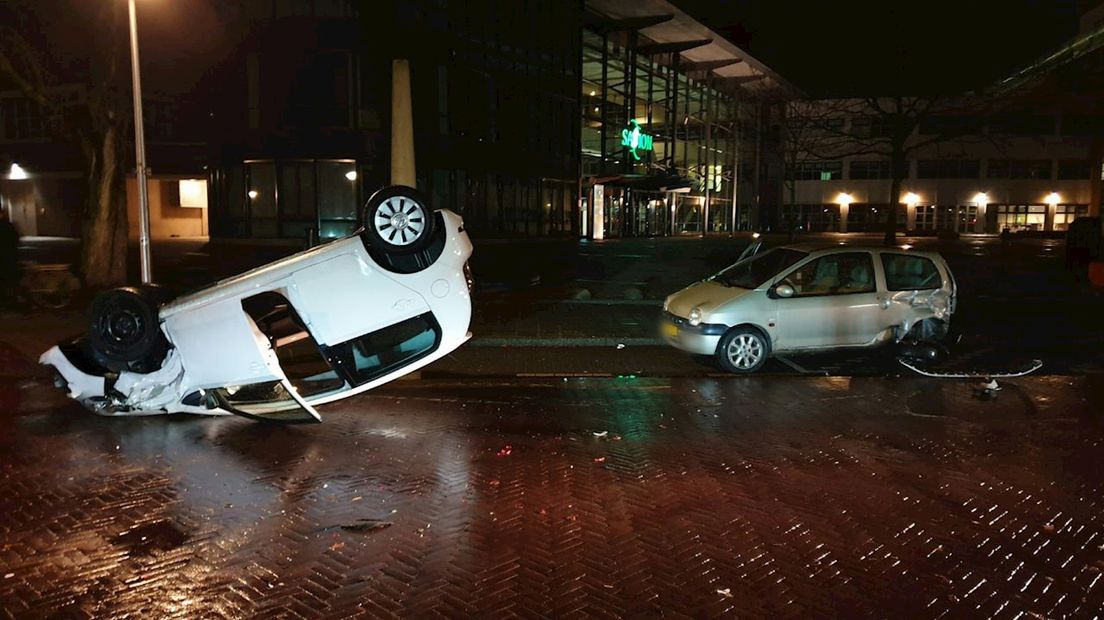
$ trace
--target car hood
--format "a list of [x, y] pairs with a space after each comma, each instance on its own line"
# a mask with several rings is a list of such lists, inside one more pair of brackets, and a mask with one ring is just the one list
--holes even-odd
[[716, 282], [706, 280], [691, 285], [669, 296], [665, 305], [668, 312], [684, 318], [688, 317], [691, 309], [698, 306], [705, 316], [720, 306], [748, 294], [752, 290], [736, 287], [727, 287]]

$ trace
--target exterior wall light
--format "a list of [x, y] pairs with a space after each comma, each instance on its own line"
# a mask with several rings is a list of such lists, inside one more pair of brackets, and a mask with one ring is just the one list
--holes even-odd
[[1051, 205], [1056, 205], [1061, 202], [1061, 196], [1056, 192], [1050, 192], [1045, 198], [1046, 204]]
[[989, 196], [984, 192], [979, 192], [974, 196], [973, 201], [980, 206], [986, 206], [989, 202]]
[[343, 176], [350, 181], [356, 181], [357, 177], [357, 172], [354, 170], [348, 172]]
[[920, 197], [916, 193], [908, 192], [903, 198], [903, 202], [910, 207], [915, 208], [920, 201]]
[[249, 198], [253, 199], [257, 198], [259, 194], [256, 190], [249, 190], [248, 193]]
[[11, 165], [8, 177], [11, 180], [26, 180], [30, 177], [25, 170], [20, 166], [16, 163], [14, 161]]
[[840, 219], [839, 226], [839, 232], [846, 233], [847, 231], [847, 222], [849, 215], [849, 206], [853, 201], [853, 197], [847, 193], [841, 193], [837, 196], [836, 201], [840, 205], [839, 214]]

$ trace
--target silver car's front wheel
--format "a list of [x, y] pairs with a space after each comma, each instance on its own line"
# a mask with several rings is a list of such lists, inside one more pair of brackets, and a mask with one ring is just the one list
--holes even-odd
[[769, 343], [761, 332], [751, 327], [738, 327], [728, 331], [720, 341], [716, 353], [718, 364], [726, 371], [737, 373], [747, 373], [754, 372], [761, 368], [769, 356]]

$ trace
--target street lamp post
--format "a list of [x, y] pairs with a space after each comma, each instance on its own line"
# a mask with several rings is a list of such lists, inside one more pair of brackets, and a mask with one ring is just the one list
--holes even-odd
[[136, 163], [136, 176], [139, 198], [139, 224], [140, 230], [139, 245], [141, 280], [142, 284], [152, 284], [150, 244], [149, 211], [147, 181], [147, 170], [145, 156], [143, 118], [141, 100], [141, 89], [135, 0], [128, 0], [131, 53]]

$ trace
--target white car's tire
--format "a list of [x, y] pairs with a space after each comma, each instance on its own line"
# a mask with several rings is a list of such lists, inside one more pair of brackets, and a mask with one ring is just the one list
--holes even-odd
[[88, 336], [88, 341], [94, 361], [111, 371], [132, 370], [139, 372], [148, 372], [157, 368], [167, 348], [167, 342], [159, 326], [157, 290], [131, 287], [121, 287], [101, 292], [94, 300], [90, 310]]
[[433, 241], [436, 218], [426, 198], [415, 189], [405, 186], [391, 186], [379, 190], [368, 199], [364, 211], [364, 231], [372, 245], [392, 254], [411, 254], [425, 249]]
[[718, 343], [715, 357], [719, 365], [723, 370], [733, 373], [743, 374], [756, 372], [765, 364], [770, 355], [770, 342], [759, 330], [749, 326], [739, 326], [728, 330]]

